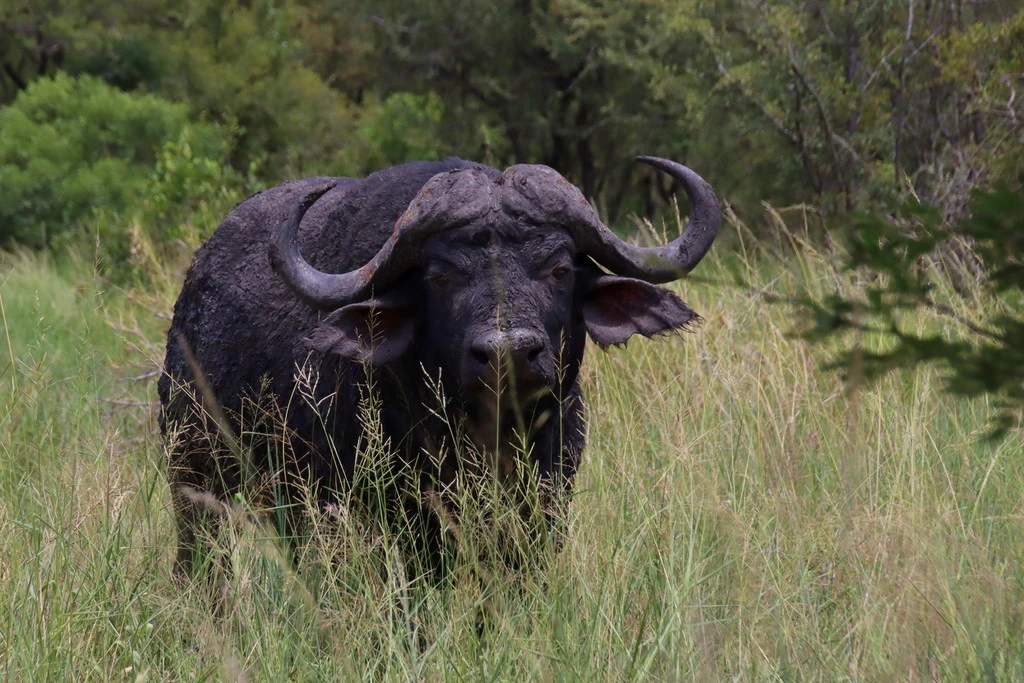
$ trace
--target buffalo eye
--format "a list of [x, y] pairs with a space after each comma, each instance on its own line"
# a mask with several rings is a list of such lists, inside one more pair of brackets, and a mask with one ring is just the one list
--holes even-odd
[[574, 265], [571, 252], [567, 249], [563, 247], [559, 247], [548, 254], [543, 261], [539, 263], [534, 272], [534, 277], [539, 280], [545, 280], [557, 282], [563, 281], [570, 277], [574, 271]]
[[437, 290], [444, 290], [464, 283], [464, 273], [456, 266], [449, 263], [433, 263], [427, 268], [425, 277], [428, 284], [433, 288]]
[[551, 275], [554, 279], [560, 281], [565, 279], [572, 271], [572, 266], [565, 264], [559, 264], [552, 268]]
[[427, 279], [431, 286], [437, 289], [443, 289], [449, 286], [451, 282], [451, 278], [447, 273], [441, 272], [435, 272], [428, 274]]

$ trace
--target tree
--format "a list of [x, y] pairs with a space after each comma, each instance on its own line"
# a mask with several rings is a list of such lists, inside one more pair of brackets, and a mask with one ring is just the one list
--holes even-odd
[[94, 75], [121, 90], [152, 93], [187, 106], [190, 115], [236, 131], [228, 163], [244, 174], [256, 163], [265, 182], [317, 173], [360, 174], [414, 155], [460, 155], [500, 166], [524, 162], [550, 164], [584, 189], [612, 223], [631, 212], [648, 213], [667, 202], [673, 186], [627, 161], [639, 152], [678, 159], [703, 173], [747, 223], [756, 226], [762, 200], [777, 206], [812, 204], [825, 219], [854, 210], [877, 211], [910, 194], [939, 207], [951, 221], [964, 213], [970, 189], [1014, 182], [1024, 170], [1024, 97], [1017, 97], [1024, 65], [1024, 9], [994, 0], [887, 0], [872, 3], [741, 0], [707, 4], [693, 0], [464, 0], [453, 4], [421, 0], [229, 0], [102, 2], [95, 0], [0, 0], [0, 107], [36, 79], [60, 72]]
[[963, 215], [971, 188], [1016, 182], [1020, 163], [1019, 147], [1024, 141], [1024, 107], [1015, 96], [1024, 59], [1024, 11], [994, 2], [898, 2], [852, 3], [827, 0], [807, 8], [804, 3], [739, 0], [727, 10], [717, 5], [707, 11], [710, 30], [704, 34], [721, 76], [718, 91], [732, 98], [736, 109], [721, 122], [732, 132], [740, 128], [736, 116], [749, 122], [750, 157], [760, 187], [762, 174], [773, 168], [792, 190], [774, 197], [774, 202], [811, 202], [830, 215], [852, 210], [877, 210], [892, 204], [896, 198], [910, 193], [940, 208], [949, 219]]
[[[614, 3], [544, 2], [509, 0], [459, 2], [335, 0], [326, 12], [338, 21], [357, 22], [371, 35], [376, 49], [368, 51], [364, 68], [377, 76], [360, 82], [383, 94], [406, 91], [441, 97], [445, 114], [441, 133], [452, 152], [500, 165], [515, 163], [544, 163], [557, 169], [579, 185], [587, 196], [597, 198], [612, 219], [628, 209], [644, 209], [649, 193], [667, 195], [668, 187], [650, 187], [647, 195], [635, 192], [637, 178], [648, 177], [628, 162], [636, 153], [681, 157], [698, 168], [702, 163], [683, 149], [700, 136], [686, 125], [683, 114], [670, 111], [648, 90], [647, 73], [635, 70], [627, 55], [643, 48], [659, 18], [650, 15], [651, 2]], [[696, 50], [684, 22], [678, 22], [675, 29], [684, 31], [671, 42], [674, 57], [685, 60]]]

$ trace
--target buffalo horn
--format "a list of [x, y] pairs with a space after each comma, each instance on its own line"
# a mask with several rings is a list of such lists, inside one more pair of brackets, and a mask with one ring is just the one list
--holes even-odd
[[427, 183], [396, 223], [391, 235], [372, 259], [361, 267], [346, 273], [332, 274], [316, 270], [299, 252], [297, 237], [299, 225], [308, 209], [322, 196], [336, 185], [332, 183], [313, 189], [298, 202], [287, 219], [279, 225], [269, 250], [271, 265], [295, 294], [313, 308], [321, 310], [334, 310], [350, 303], [368, 298], [374, 287], [385, 287], [418, 263], [420, 247], [425, 238], [441, 230], [462, 225], [485, 212], [491, 200], [489, 193], [491, 182], [485, 175], [453, 171], [439, 174]]
[[636, 159], [667, 173], [680, 183], [687, 194], [691, 205], [690, 219], [682, 234], [669, 244], [655, 247], [640, 247], [624, 242], [598, 220], [596, 215], [588, 211], [589, 219], [575, 226], [574, 235], [578, 250], [589, 255], [596, 261], [618, 275], [640, 279], [653, 283], [669, 282], [685, 276], [700, 262], [714, 241], [721, 219], [721, 212], [716, 194], [710, 185], [694, 171], [676, 162], [656, 157], [641, 156]]

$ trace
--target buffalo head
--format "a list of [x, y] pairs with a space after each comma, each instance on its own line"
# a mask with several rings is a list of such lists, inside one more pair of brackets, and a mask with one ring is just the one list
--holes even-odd
[[381, 366], [393, 363], [414, 363], [428, 373], [439, 373], [447, 392], [462, 403], [472, 437], [480, 445], [545, 418], [544, 401], [556, 401], [575, 383], [587, 334], [601, 347], [623, 343], [634, 334], [649, 336], [683, 328], [697, 317], [676, 295], [655, 285], [684, 277], [709, 250], [721, 218], [717, 198], [709, 185], [690, 169], [669, 160], [640, 156], [643, 161], [673, 176], [687, 192], [692, 206], [690, 222], [679, 238], [664, 246], [641, 248], [620, 240], [600, 220], [579, 190], [548, 166], [515, 165], [497, 176], [475, 167], [436, 174], [421, 190], [395, 225], [393, 232], [371, 261], [348, 273], [332, 274], [316, 271], [300, 254], [295, 240], [304, 213], [331, 185], [308, 194], [280, 226], [270, 249], [272, 264], [293, 292], [309, 305], [326, 313], [307, 342], [320, 351]]

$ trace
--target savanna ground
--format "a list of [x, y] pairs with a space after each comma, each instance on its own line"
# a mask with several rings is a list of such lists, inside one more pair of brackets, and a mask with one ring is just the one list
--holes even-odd
[[[579, 680], [862, 679], [1021, 680], [1024, 676], [1024, 444], [1018, 431], [998, 443], [984, 439], [990, 412], [985, 402], [949, 398], [934, 369], [905, 372], [853, 390], [821, 367], [826, 351], [793, 338], [793, 310], [766, 297], [804, 285], [817, 292], [858, 288], [856, 275], [837, 275], [828, 257], [808, 248], [781, 259], [722, 248], [677, 288], [706, 323], [694, 334], [633, 343], [607, 353], [589, 349], [584, 373], [591, 427], [563, 549], [541, 570], [518, 578], [494, 574], [486, 583], [457, 570], [453, 586], [417, 592], [418, 609], [408, 608], [400, 563], [371, 537], [322, 534], [343, 560], [290, 568], [260, 529], [240, 515], [229, 528], [235, 570], [224, 615], [215, 617], [197, 585], [182, 591], [170, 582], [173, 530], [156, 426], [155, 385], [167, 321], [187, 257], [165, 266], [153, 260], [146, 286], [119, 289], [95, 275], [90, 258], [6, 254], [0, 264], [0, 452], [0, 671], [6, 680]], [[980, 295], [955, 302], [965, 309], [1001, 305]], [[494, 625], [478, 638], [477, 619], [486, 603]], [[945, 320], [920, 317], [917, 326], [953, 326]], [[733, 285], [737, 271], [750, 285]]]

